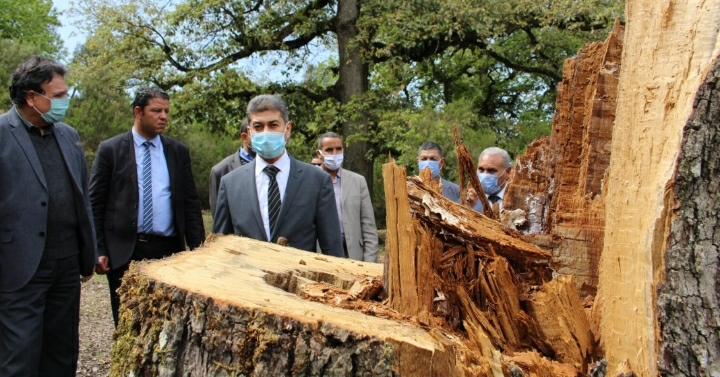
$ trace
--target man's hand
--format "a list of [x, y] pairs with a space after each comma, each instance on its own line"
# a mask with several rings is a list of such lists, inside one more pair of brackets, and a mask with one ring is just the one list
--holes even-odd
[[88, 281], [92, 278], [94, 274], [92, 272], [90, 275], [86, 276], [81, 276], [80, 280], [82, 284]]
[[469, 187], [467, 191], [468, 203], [468, 204], [471, 208], [474, 207], [478, 199], [477, 193], [476, 192], [473, 187]]
[[109, 260], [107, 256], [100, 256], [96, 265], [95, 266], [95, 272], [98, 274], [107, 274], [110, 270], [109, 264]]

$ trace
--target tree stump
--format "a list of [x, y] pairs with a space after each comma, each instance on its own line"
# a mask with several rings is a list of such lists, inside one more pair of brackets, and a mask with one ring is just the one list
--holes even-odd
[[481, 375], [482, 363], [474, 365], [463, 358], [474, 358], [459, 338], [451, 333], [424, 329], [411, 318], [390, 310], [377, 301], [379, 279], [382, 275], [382, 265], [330, 257], [240, 237], [218, 237], [194, 252], [184, 252], [159, 261], [133, 263], [124, 280], [121, 290], [122, 306], [112, 354], [111, 376], [284, 376], [415, 376], [422, 375], [445, 376]]

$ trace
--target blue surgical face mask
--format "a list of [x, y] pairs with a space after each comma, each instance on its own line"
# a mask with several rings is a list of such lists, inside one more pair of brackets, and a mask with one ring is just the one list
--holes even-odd
[[333, 171], [338, 170], [341, 166], [344, 159], [344, 154], [342, 153], [334, 155], [326, 155], [321, 152], [321, 154], [323, 157], [323, 163], [327, 169]]
[[496, 194], [502, 190], [502, 187], [498, 185], [499, 176], [503, 174], [505, 170], [498, 175], [487, 173], [477, 173], [478, 178], [480, 181], [483, 190], [487, 195], [491, 195]]
[[53, 123], [60, 122], [64, 119], [66, 113], [69, 107], [70, 100], [69, 98], [59, 99], [52, 99], [43, 95], [39, 93], [35, 93], [41, 96], [50, 100], [51, 102], [51, 106], [47, 113], [41, 113], [38, 109], [33, 106], [34, 109], [40, 114], [43, 119], [49, 123]]
[[265, 159], [272, 159], [280, 156], [284, 149], [286, 144], [285, 136], [285, 132], [278, 132], [267, 131], [251, 135], [252, 147], [258, 155]]
[[430, 168], [432, 175], [433, 179], [439, 176], [440, 172], [439, 161], [427, 160], [423, 160], [425, 161], [419, 161], [418, 164], [419, 170], [420, 172], [424, 170], [426, 168]]

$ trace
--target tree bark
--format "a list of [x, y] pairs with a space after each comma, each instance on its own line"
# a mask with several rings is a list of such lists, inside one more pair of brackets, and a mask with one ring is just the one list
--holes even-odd
[[[346, 119], [342, 125], [342, 135], [345, 142], [345, 165], [347, 169], [356, 172], [365, 177], [369, 192], [373, 193], [373, 161], [366, 157], [369, 148], [366, 139], [368, 132], [368, 120], [358, 101], [368, 90], [369, 65], [363, 59], [359, 42], [356, 38], [358, 34], [356, 23], [359, 16], [362, 3], [362, 0], [338, 0], [336, 28], [337, 32], [339, 55], [339, 78], [337, 86], [340, 102], [345, 108], [344, 112]], [[352, 113], [347, 112], [349, 107], [359, 109]], [[357, 103], [352, 103], [353, 99]]]
[[[119, 323], [112, 352], [111, 376], [228, 376], [235, 375], [258, 376], [404, 376], [423, 375], [446, 376], [482, 375], [483, 364], [456, 336], [436, 330], [427, 331], [370, 298], [360, 300], [356, 282], [382, 274], [382, 265], [325, 256], [235, 236], [227, 236], [214, 239], [206, 247], [158, 261], [134, 263], [125, 277], [120, 291], [122, 303]], [[481, 364], [465, 361], [465, 356], [477, 360]]]
[[719, 171], [718, 166], [717, 68], [720, 4], [716, 1], [639, 0], [626, 3], [627, 22], [609, 169], [603, 184], [606, 211], [604, 244], [600, 262], [598, 297], [601, 339], [610, 370], [626, 361], [639, 376], [708, 376], [720, 374], [719, 310], [720, 278], [718, 271], [718, 249], [720, 234], [717, 220]]

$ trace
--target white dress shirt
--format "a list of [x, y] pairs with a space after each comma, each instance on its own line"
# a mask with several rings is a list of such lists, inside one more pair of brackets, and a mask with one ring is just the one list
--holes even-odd
[[[269, 164], [262, 158], [256, 158], [255, 173], [255, 181], [260, 210], [266, 234], [268, 240], [271, 240], [270, 233], [268, 202], [268, 191], [270, 180], [268, 175], [262, 171]], [[285, 150], [279, 160], [272, 164], [280, 170], [276, 176], [281, 202], [284, 202], [285, 193], [289, 176], [291, 161]]]

